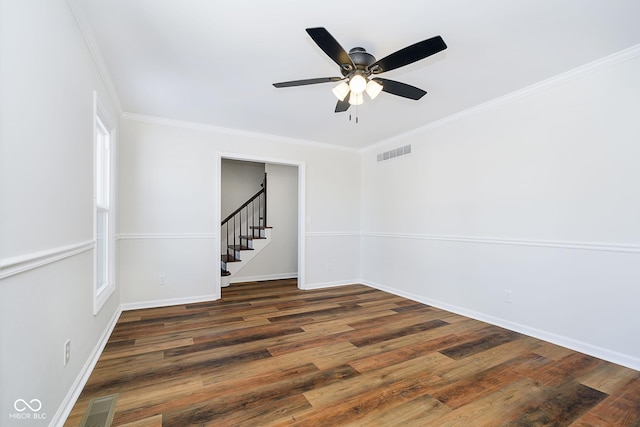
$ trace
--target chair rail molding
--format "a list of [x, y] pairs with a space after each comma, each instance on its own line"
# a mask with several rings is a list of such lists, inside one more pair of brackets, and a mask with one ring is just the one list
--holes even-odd
[[436, 241], [443, 241], [480, 244], [489, 244], [542, 247], [581, 250], [616, 252], [640, 253], [640, 245], [632, 245], [596, 242], [574, 242], [562, 241], [540, 240], [514, 239], [484, 237], [431, 235], [419, 234], [389, 233], [368, 232], [362, 232], [363, 237], [389, 238], [396, 239], [406, 239]]
[[2, 279], [53, 263], [91, 250], [95, 247], [95, 240], [85, 241], [37, 252], [30, 253], [18, 256], [7, 258], [0, 260], [0, 279]]
[[156, 239], [215, 239], [218, 237], [218, 233], [159, 233], [139, 234], [135, 234], [120, 234], [115, 238], [118, 240], [133, 240]]
[[331, 232], [327, 232], [315, 231], [317, 232], [309, 231], [311, 232], [306, 232], [305, 236], [310, 237], [344, 237], [342, 236], [350, 237], [348, 236], [355, 237], [360, 237], [361, 233], [358, 231]]

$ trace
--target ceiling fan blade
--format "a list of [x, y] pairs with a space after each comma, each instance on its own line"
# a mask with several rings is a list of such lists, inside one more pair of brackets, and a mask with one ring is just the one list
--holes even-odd
[[415, 100], [418, 100], [428, 92], [421, 89], [407, 84], [392, 80], [375, 77], [377, 78], [372, 79], [383, 86], [382, 91], [393, 94], [398, 96]]
[[331, 82], [335, 82], [343, 80], [343, 77], [327, 77], [323, 78], [319, 78], [309, 79], [290, 81], [285, 82], [273, 83], [273, 85], [277, 88], [290, 87], [323, 83]]
[[315, 28], [307, 28], [306, 30], [309, 35], [324, 52], [335, 62], [340, 66], [344, 68], [350, 66], [353, 70], [355, 67], [352, 60], [348, 54], [330, 33], [323, 27], [317, 27]]
[[375, 73], [379, 73], [389, 71], [407, 65], [425, 58], [448, 48], [441, 36], [436, 36], [431, 38], [414, 44], [397, 51], [377, 61], [368, 68]]
[[338, 100], [337, 105], [336, 103], [335, 113], [343, 112], [347, 111], [350, 107], [350, 105], [348, 101], [348, 97], [344, 97], [346, 98], [342, 101]]

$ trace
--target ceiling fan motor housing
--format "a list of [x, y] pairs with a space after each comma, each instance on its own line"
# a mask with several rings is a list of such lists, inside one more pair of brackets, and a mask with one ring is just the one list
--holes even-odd
[[[367, 52], [364, 48], [360, 47], [355, 47], [350, 50], [348, 54], [351, 59], [357, 70], [361, 70], [368, 71], [368, 67], [376, 62], [375, 57]], [[353, 70], [352, 64], [343, 64], [341, 68], [341, 73], [345, 76], [349, 75]]]

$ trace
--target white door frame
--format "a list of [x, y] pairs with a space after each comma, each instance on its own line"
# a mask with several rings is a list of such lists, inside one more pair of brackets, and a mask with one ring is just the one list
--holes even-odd
[[[306, 190], [305, 179], [306, 175], [305, 170], [305, 162], [286, 159], [282, 159], [236, 153], [218, 151], [217, 156], [217, 173], [216, 198], [218, 205], [216, 212], [216, 245], [215, 252], [216, 256], [216, 260], [220, 260], [220, 244], [221, 202], [222, 191], [221, 184], [221, 169], [222, 159], [226, 159], [264, 163], [279, 164], [298, 167], [298, 211], [297, 215], [298, 221], [298, 289], [305, 289], [305, 239], [305, 233], [306, 217], [305, 210]], [[219, 299], [221, 296], [221, 278], [218, 269], [216, 267], [215, 292]]]

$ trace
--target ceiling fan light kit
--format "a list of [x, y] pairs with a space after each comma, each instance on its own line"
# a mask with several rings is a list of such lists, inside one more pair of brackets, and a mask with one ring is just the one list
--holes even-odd
[[349, 93], [350, 92], [350, 88], [347, 82], [342, 81], [336, 86], [332, 89], [333, 92], [336, 97], [341, 101], [343, 101]]
[[352, 105], [359, 105], [363, 104], [364, 100], [363, 94], [361, 93], [351, 92], [349, 100], [349, 104]]
[[322, 50], [339, 66], [342, 77], [327, 77], [275, 83], [273, 85], [278, 88], [340, 81], [332, 90], [338, 101], [335, 109], [335, 113], [347, 111], [351, 105], [361, 105], [364, 101], [363, 93], [366, 92], [373, 101], [382, 91], [408, 99], [417, 100], [426, 94], [426, 91], [404, 83], [372, 76], [410, 64], [435, 54], [448, 48], [441, 36], [436, 36], [406, 47], [378, 60], [362, 47], [354, 47], [347, 53], [332, 35], [324, 27], [306, 28], [307, 33]]
[[369, 80], [367, 83], [366, 87], [366, 91], [369, 96], [372, 100], [376, 98], [383, 89], [383, 86], [373, 80]]
[[351, 91], [356, 94], [361, 94], [365, 91], [367, 83], [367, 78], [363, 77], [362, 73], [356, 71], [354, 75], [350, 78], [349, 83], [349, 87]]

